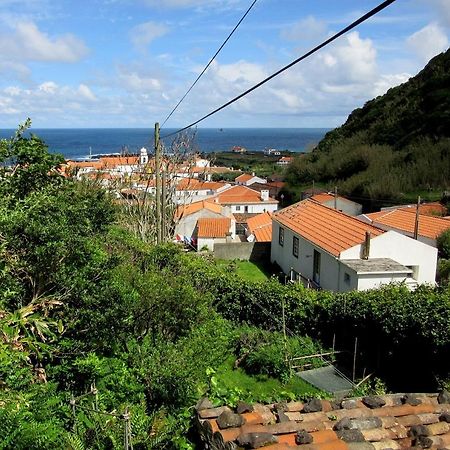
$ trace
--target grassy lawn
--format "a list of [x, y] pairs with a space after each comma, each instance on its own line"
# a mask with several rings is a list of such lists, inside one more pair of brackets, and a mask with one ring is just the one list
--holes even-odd
[[284, 400], [295, 400], [304, 399], [312, 397], [324, 397], [325, 393], [319, 390], [307, 383], [297, 376], [293, 376], [289, 381], [283, 384], [280, 380], [263, 375], [252, 376], [247, 374], [240, 368], [234, 370], [233, 365], [234, 359], [230, 358], [226, 363], [219, 367], [214, 375], [215, 388], [213, 390], [216, 403], [228, 404], [233, 405], [239, 400], [250, 402], [260, 402], [267, 403], [276, 402]]
[[233, 267], [235, 271], [239, 276], [248, 281], [264, 281], [268, 279], [271, 275], [270, 268], [262, 264], [259, 264], [248, 261], [234, 260], [235, 261], [220, 260], [216, 260], [217, 264], [225, 268]]

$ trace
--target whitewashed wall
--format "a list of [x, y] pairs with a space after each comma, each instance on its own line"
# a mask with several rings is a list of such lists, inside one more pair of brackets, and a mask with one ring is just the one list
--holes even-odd
[[[405, 266], [410, 267], [416, 266], [419, 269], [414, 277], [418, 283], [426, 283], [435, 284], [437, 260], [437, 249], [431, 246], [403, 235], [395, 231], [389, 231], [371, 239], [369, 258], [389, 258]], [[358, 245], [341, 253], [341, 259], [353, 259], [360, 258], [361, 254], [361, 245]]]

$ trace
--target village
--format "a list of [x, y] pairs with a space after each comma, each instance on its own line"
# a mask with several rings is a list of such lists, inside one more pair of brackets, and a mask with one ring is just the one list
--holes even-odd
[[[341, 292], [372, 289], [391, 283], [400, 283], [413, 290], [422, 284], [435, 285], [438, 253], [436, 243], [437, 237], [450, 227], [450, 217], [445, 207], [437, 202], [388, 206], [377, 212], [363, 213], [362, 205], [343, 196], [315, 187], [302, 192], [300, 202], [285, 206], [283, 191], [285, 181], [269, 179], [235, 170], [231, 167], [215, 166], [206, 158], [194, 154], [177, 159], [165, 157], [162, 163], [162, 190], [171, 224], [167, 228], [168, 237], [191, 251], [212, 253], [216, 258], [225, 260], [270, 261], [275, 273], [282, 271], [286, 281], [299, 282], [310, 288]], [[77, 178], [95, 180], [117, 197], [117, 201], [132, 204], [154, 201], [157, 189], [156, 162], [143, 147], [139, 155], [107, 156], [85, 161], [67, 161], [62, 170], [65, 175]], [[284, 168], [292, 162], [293, 156], [280, 156], [276, 164]], [[235, 146], [231, 152], [242, 153], [245, 149]], [[265, 154], [277, 153], [274, 149], [269, 149]]]

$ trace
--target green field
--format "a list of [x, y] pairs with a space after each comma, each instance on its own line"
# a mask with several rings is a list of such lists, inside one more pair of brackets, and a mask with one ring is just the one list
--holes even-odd
[[259, 264], [248, 261], [234, 260], [235, 261], [219, 260], [215, 260], [218, 265], [226, 267], [236, 272], [239, 276], [248, 281], [264, 281], [268, 279], [272, 274], [270, 268], [262, 264]]

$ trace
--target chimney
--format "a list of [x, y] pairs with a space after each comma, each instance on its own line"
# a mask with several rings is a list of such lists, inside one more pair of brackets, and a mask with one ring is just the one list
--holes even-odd
[[362, 250], [362, 259], [368, 260], [369, 259], [370, 251], [370, 245], [371, 233], [368, 231], [366, 231], [365, 235], [365, 239]]
[[255, 172], [252, 172], [252, 176], [255, 176]]
[[269, 190], [261, 190], [261, 200], [264, 201], [268, 201], [269, 199]]

